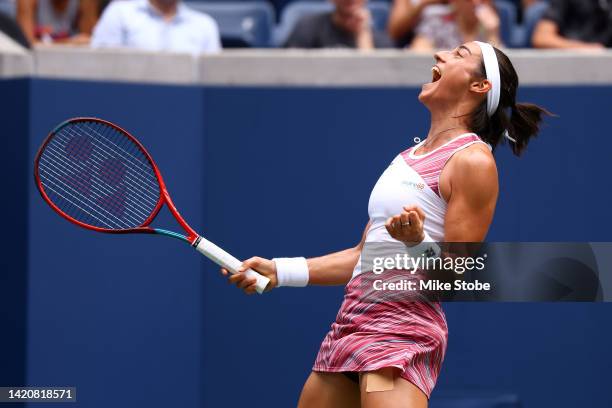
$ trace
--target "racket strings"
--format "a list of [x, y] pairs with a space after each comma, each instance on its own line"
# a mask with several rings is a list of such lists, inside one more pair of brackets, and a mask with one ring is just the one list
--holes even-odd
[[[90, 192], [82, 192], [82, 186], [88, 186], [87, 181], [70, 179], [68, 174], [59, 172], [56, 167], [52, 165], [48, 166], [41, 162], [40, 165], [42, 175], [47, 179], [42, 182], [47, 192], [52, 191], [55, 196], [48, 194], [53, 202], [64, 212], [76, 219], [85, 223], [106, 228], [117, 229], [129, 228], [129, 224], [104, 208], [94, 200], [100, 196], [94, 195], [93, 200], [90, 196]], [[83, 212], [90, 218], [87, 219], [81, 215], [75, 217], [75, 209]], [[62, 182], [56, 181], [63, 178]]]
[[[96, 204], [94, 199], [101, 201], [108, 201], [108, 197], [112, 197], [116, 194], [121, 194], [121, 192], [109, 190], [100, 184], [100, 181], [94, 177], [92, 181], [90, 170], [84, 169], [78, 169], [72, 166], [68, 165], [68, 170], [75, 170], [73, 174], [66, 173], [66, 171], [53, 163], [44, 163], [40, 162], [40, 166], [46, 171], [55, 176], [63, 178], [63, 180], [71, 185], [75, 191], [77, 196], [91, 203]], [[147, 218], [146, 209], [136, 203], [137, 208], [127, 208], [127, 216], [131, 215], [133, 220], [137, 220], [143, 217]], [[63, 187], [52, 180], [47, 181], [66, 192]], [[133, 200], [128, 198], [129, 202]], [[121, 223], [120, 219], [117, 220]]]
[[89, 216], [93, 216], [97, 220], [104, 219], [102, 227], [111, 228], [126, 228], [137, 222], [132, 218], [126, 216], [127, 220], [122, 220], [118, 215], [124, 208], [116, 206], [112, 207], [109, 199], [114, 196], [98, 186], [102, 184], [94, 177], [92, 181], [93, 172], [87, 168], [77, 169], [68, 163], [57, 164], [62, 160], [57, 151], [48, 164], [45, 159], [40, 159], [40, 166], [50, 177], [43, 181], [55, 192], [60, 194], [62, 198], [69, 200], [69, 204], [54, 200], [56, 204], [63, 210], [71, 215], [67, 209], [66, 204], [74, 206], [87, 212]]
[[[106, 152], [99, 155], [99, 156], [104, 158], [104, 162], [101, 161], [99, 157], [95, 156], [90, 157], [92, 167], [96, 172], [100, 172], [101, 177], [98, 177], [99, 180], [105, 179], [111, 181], [109, 184], [111, 188], [115, 185], [117, 185], [121, 178], [118, 174], [117, 170], [119, 170], [120, 175], [133, 182], [137, 183], [140, 181], [134, 179], [124, 172], [124, 169], [119, 167], [121, 164], [117, 159], [111, 158], [113, 157]], [[155, 206], [156, 200], [152, 201], [150, 197], [139, 195], [140, 198]], [[146, 188], [153, 194], [158, 194], [158, 190], [154, 190], [150, 187]], [[68, 140], [61, 137], [63, 136], [57, 135], [62, 140], [66, 141]], [[103, 147], [99, 146], [102, 152], [104, 152]], [[150, 185], [157, 189], [157, 185]]]
[[80, 222], [94, 226], [109, 229], [127, 229], [141, 226], [149, 217], [156, 207], [160, 197], [159, 185], [153, 166], [141, 149], [134, 141], [122, 132], [102, 122], [81, 120], [69, 123], [57, 131], [48, 142], [40, 156], [38, 164], [41, 183], [50, 200], [67, 215]]
[[[100, 150], [107, 153], [101, 155], [100, 160], [94, 156], [90, 157], [96, 182], [92, 186], [98, 190], [106, 190], [101, 192], [103, 196], [97, 198], [103, 208], [114, 210], [113, 213], [120, 214], [125, 210], [125, 198], [132, 202], [135, 211], [127, 207], [128, 212], [135, 213], [136, 223], [138, 223], [148, 216], [149, 208], [145, 208], [140, 211], [136, 210], [143, 207], [138, 202], [142, 200], [146, 203], [148, 198], [138, 195], [137, 200], [131, 200], [126, 194], [125, 189], [125, 185], [119, 184], [125, 176], [126, 171], [121, 160], [116, 159], [111, 157], [114, 152], [109, 152], [94, 139], [91, 139]], [[98, 136], [104, 136], [87, 125], [86, 129], [93, 132]], [[155, 206], [155, 201], [149, 200], [149, 206]], [[68, 127], [68, 134], [73, 135]], [[134, 216], [130, 221], [134, 222]], [[108, 137], [104, 140], [108, 141]], [[158, 192], [154, 192], [156, 196]]]
[[[139, 172], [135, 173], [145, 185], [149, 189], [156, 194], [159, 193], [159, 186], [151, 165], [138, 148], [137, 152], [139, 154], [140, 158], [129, 152], [128, 147], [135, 147], [135, 145], [131, 140], [124, 137], [121, 141], [124, 146], [123, 147], [114, 143], [99, 132], [84, 124], [85, 128], [101, 138], [117, 149], [119, 156], [125, 159], [128, 165], [132, 165], [137, 164]], [[106, 153], [115, 153], [115, 151], [111, 149], [106, 151]], [[100, 148], [104, 151], [104, 145], [100, 144]], [[95, 138], [92, 142], [96, 143]]]
[[[116, 186], [120, 180], [118, 176], [113, 177], [109, 177], [109, 169], [101, 169], [95, 166], [84, 167], [75, 160], [72, 164], [68, 162], [64, 163], [68, 168], [67, 170], [72, 170], [71, 174], [66, 173], [63, 169], [52, 163], [48, 163], [53, 169], [46, 169], [52, 171], [57, 175], [61, 175], [67, 181], [77, 185], [77, 187], [86, 186], [86, 191], [82, 191], [82, 188], [78, 188], [79, 197], [88, 201], [89, 205], [92, 203], [91, 196], [93, 196], [106, 205], [102, 207], [112, 208], [111, 199], [116, 195], [121, 195], [124, 186], [119, 185], [120, 190], [118, 192]], [[143, 217], [145, 218], [148, 216], [146, 208], [143, 212], [135, 212], [127, 207], [128, 212], [133, 213], [135, 217], [132, 217], [131, 221], [136, 222]], [[70, 152], [76, 151], [75, 146], [75, 141], [79, 141], [80, 136], [76, 136], [66, 143], [66, 150]], [[60, 151], [57, 150], [52, 146], [47, 147], [51, 152], [50, 156], [58, 162], [62, 159]], [[114, 224], [115, 227], [124, 227], [127, 225], [115, 216], [115, 220], [119, 221], [119, 225]], [[108, 179], [104, 180], [96, 175], [99, 172]], [[90, 141], [85, 139], [85, 142], [79, 145], [90, 145]], [[90, 147], [78, 150], [91, 151]], [[122, 207], [115, 206], [115, 209], [122, 210]], [[110, 178], [115, 178], [117, 181], [107, 180]], [[66, 140], [59, 135], [57, 136], [62, 140]], [[138, 202], [134, 203], [138, 206]]]

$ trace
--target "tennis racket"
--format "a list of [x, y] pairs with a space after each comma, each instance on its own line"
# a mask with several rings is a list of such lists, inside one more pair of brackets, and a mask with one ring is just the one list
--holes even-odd
[[[157, 166], [149, 154], [138, 140], [117, 125], [97, 118], [74, 118], [59, 124], [45, 139], [36, 156], [34, 171], [36, 184], [43, 198], [51, 208], [68, 221], [86, 229], [109, 233], [143, 233], [163, 235], [184, 241], [211, 260], [235, 274], [241, 265], [240, 261], [213, 243], [196, 233], [181, 216], [173, 203]], [[149, 226], [165, 204], [185, 233], [179, 233]], [[270, 280], [250, 269], [245, 274], [256, 279], [257, 292], [262, 293]]]

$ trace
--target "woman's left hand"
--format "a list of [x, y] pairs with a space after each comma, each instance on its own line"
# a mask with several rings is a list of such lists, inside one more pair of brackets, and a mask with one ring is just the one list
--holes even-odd
[[404, 210], [401, 214], [391, 217], [386, 221], [385, 226], [390, 235], [394, 238], [409, 245], [415, 245], [423, 241], [425, 237], [423, 227], [425, 219], [425, 214], [421, 208], [415, 205], [402, 207]]

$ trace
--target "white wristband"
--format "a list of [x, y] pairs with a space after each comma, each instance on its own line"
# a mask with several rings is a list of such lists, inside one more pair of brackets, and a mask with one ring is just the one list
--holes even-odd
[[427, 258], [432, 258], [439, 257], [441, 253], [441, 250], [438, 244], [431, 238], [427, 232], [425, 232], [423, 241], [413, 246], [408, 247], [408, 251], [411, 257], [415, 258], [423, 256]]
[[277, 278], [278, 282], [277, 287], [285, 286], [300, 287], [307, 286], [309, 279], [309, 272], [307, 263], [305, 257], [299, 257], [295, 258], [274, 258], [273, 260], [276, 265]]

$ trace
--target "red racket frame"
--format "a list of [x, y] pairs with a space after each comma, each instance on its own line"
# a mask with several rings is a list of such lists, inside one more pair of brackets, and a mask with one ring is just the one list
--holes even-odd
[[[45, 202], [61, 216], [72, 223], [84, 228], [100, 232], [117, 234], [132, 233], [143, 233], [156, 234], [155, 229], [148, 226], [155, 218], [165, 203], [171, 213], [187, 234], [187, 241], [192, 245], [194, 245], [199, 236], [194, 229], [190, 227], [177, 210], [168, 192], [158, 167], [148, 152], [140, 142], [128, 132], [122, 128], [108, 121], [93, 117], [78, 117], [64, 121], [51, 131], [42, 144], [37, 153], [34, 164], [34, 172], [35, 182], [40, 193]], [[157, 203], [150, 215], [139, 227], [126, 229], [109, 229], [90, 225], [77, 220], [68, 215], [53, 203], [45, 191], [40, 179], [39, 170], [39, 160], [47, 145], [53, 138], [57, 132], [69, 124], [77, 123], [75, 122], [97, 122], [111, 127], [122, 133], [137, 146], [147, 159], [152, 167], [158, 182], [160, 190], [160, 196]]]

